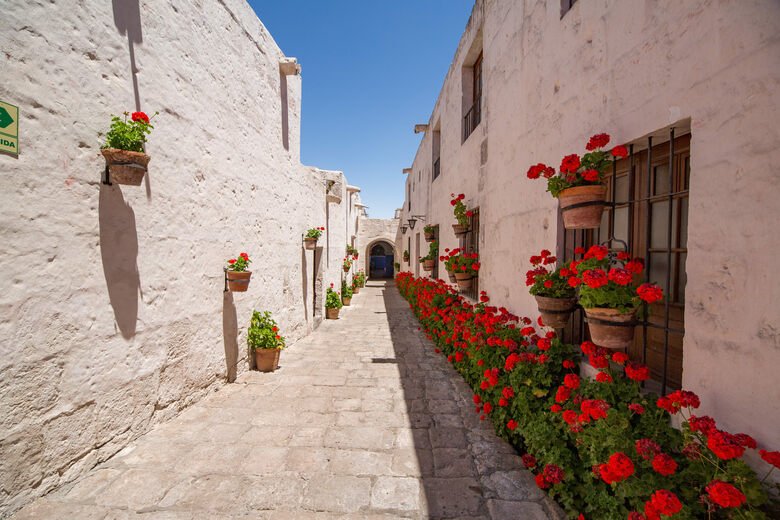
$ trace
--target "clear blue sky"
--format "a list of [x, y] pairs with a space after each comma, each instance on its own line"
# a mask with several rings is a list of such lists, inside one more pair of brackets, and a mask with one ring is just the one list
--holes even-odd
[[308, 165], [344, 171], [350, 183], [361, 187], [361, 197], [369, 207], [369, 215], [374, 218], [392, 217], [394, 210], [402, 205], [405, 176], [400, 171], [411, 164], [421, 137], [413, 133], [414, 124], [427, 122], [471, 11], [474, 0], [249, 0], [250, 4], [286, 55], [297, 58], [303, 67], [302, 161]]

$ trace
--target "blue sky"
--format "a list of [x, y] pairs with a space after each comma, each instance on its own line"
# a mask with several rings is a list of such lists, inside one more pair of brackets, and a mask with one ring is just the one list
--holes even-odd
[[474, 0], [249, 0], [250, 4], [286, 55], [298, 58], [303, 70], [302, 162], [309, 165], [344, 171], [350, 183], [362, 187], [361, 197], [369, 207], [369, 215], [374, 218], [392, 217], [394, 210], [402, 205], [405, 176], [400, 171], [411, 164], [421, 137], [413, 133], [414, 124], [427, 122], [471, 11]]

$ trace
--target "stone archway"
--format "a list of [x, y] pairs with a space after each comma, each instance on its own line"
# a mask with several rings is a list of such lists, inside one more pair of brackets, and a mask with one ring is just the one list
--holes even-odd
[[372, 242], [366, 247], [365, 256], [367, 263], [366, 273], [369, 279], [393, 279], [395, 272], [394, 264], [395, 258], [394, 245], [388, 240], [380, 239]]

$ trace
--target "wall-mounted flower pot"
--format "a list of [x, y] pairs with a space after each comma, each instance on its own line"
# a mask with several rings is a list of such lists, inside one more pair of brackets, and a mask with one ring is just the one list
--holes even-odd
[[350, 271], [351, 267], [349, 266], [344, 266], [343, 269], [345, 273], [348, 273]]
[[621, 314], [617, 309], [599, 308], [584, 309], [592, 342], [601, 347], [612, 349], [623, 349], [629, 347], [633, 340], [635, 327], [634, 321], [635, 315], [634, 313]]
[[234, 271], [228, 270], [226, 273], [228, 284], [228, 289], [232, 292], [246, 292], [250, 283], [251, 271]]
[[343, 297], [342, 300], [343, 305], [346, 306], [350, 306], [352, 297]]
[[569, 188], [561, 191], [558, 197], [562, 212], [565, 229], [594, 229], [600, 227], [607, 189], [605, 185], [591, 185]]
[[461, 236], [465, 234], [469, 231], [469, 227], [467, 226], [463, 226], [459, 224], [454, 224], [452, 225], [454, 233], [457, 236]]
[[455, 277], [460, 291], [466, 291], [472, 287], [472, 278], [473, 278], [471, 274], [461, 273], [455, 273]]
[[569, 319], [575, 308], [576, 299], [572, 298], [553, 298], [541, 296], [535, 296], [536, 302], [544, 324], [546, 326], [558, 329], [565, 327], [568, 323]]
[[454, 273], [451, 271], [447, 271], [447, 273], [450, 283], [456, 283], [457, 281], [457, 280]]
[[435, 263], [435, 261], [430, 259], [426, 259], [423, 263], [423, 270], [427, 272], [429, 272], [433, 271]]
[[315, 250], [317, 245], [318, 239], [314, 238], [304, 238], [304, 246], [306, 250]]
[[434, 241], [435, 236], [434, 233], [430, 232], [431, 233], [427, 232], [424, 233], [425, 241], [429, 243]]
[[138, 186], [142, 183], [150, 157], [146, 153], [109, 148], [100, 150], [102, 154], [105, 158], [111, 182], [119, 184]]
[[331, 320], [335, 320], [339, 319], [339, 313], [340, 309], [338, 308], [326, 308], [326, 318]]
[[256, 367], [258, 371], [265, 372], [274, 372], [278, 367], [281, 349], [255, 349], [255, 355]]

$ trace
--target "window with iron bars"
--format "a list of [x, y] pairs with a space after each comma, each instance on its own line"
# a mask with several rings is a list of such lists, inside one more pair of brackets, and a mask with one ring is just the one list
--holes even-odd
[[[472, 215], [469, 220], [469, 231], [461, 237], [460, 246], [463, 252], [479, 254], [479, 208], [472, 209]], [[472, 281], [472, 285], [470, 289], [461, 293], [463, 295], [473, 299], [477, 299], [479, 294], [479, 279], [477, 275]]]
[[[614, 162], [611, 174], [607, 176], [607, 203], [600, 228], [593, 230], [564, 230], [559, 216], [558, 257], [567, 262], [575, 258], [574, 250], [578, 247], [587, 248], [595, 244], [604, 244], [614, 250], [626, 250], [634, 257], [645, 258], [645, 281], [655, 282], [664, 290], [665, 300], [645, 307], [647, 318], [637, 325], [634, 342], [626, 351], [632, 360], [648, 364], [652, 380], [645, 385], [663, 394], [681, 387], [683, 350], [686, 276], [688, 205], [690, 170], [690, 134], [676, 137], [672, 128], [667, 137], [648, 137], [646, 143], [630, 145], [628, 158]], [[577, 344], [590, 337], [582, 311], [578, 310], [563, 335], [563, 340]]]
[[482, 89], [483, 83], [483, 56], [481, 52], [473, 66], [472, 85], [472, 104], [470, 108], [466, 113], [464, 117], [463, 128], [464, 132], [463, 139], [464, 143], [466, 140], [481, 122]]
[[[432, 279], [435, 280], [439, 278], [439, 254], [434, 259], [434, 265], [433, 270], [431, 273]], [[433, 243], [440, 244], [439, 236], [440, 238], [439, 224], [434, 226]]]

